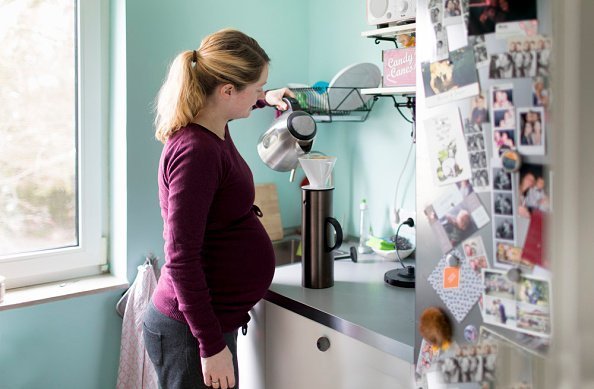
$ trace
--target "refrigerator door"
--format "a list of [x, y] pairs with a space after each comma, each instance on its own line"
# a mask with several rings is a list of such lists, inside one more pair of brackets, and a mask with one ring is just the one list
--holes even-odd
[[[469, 345], [467, 328], [471, 327], [478, 332], [483, 327], [492, 329], [498, 336], [515, 342], [504, 342], [497, 367], [497, 381], [509, 385], [524, 381], [535, 387], [542, 387], [544, 360], [537, 352], [529, 352], [515, 341], [519, 338], [517, 332], [503, 327], [494, 327], [484, 323], [479, 304], [473, 304], [466, 314], [454, 315], [452, 307], [456, 302], [447, 305], [431, 283], [431, 276], [440, 266], [448, 266], [442, 238], [436, 236], [436, 228], [426, 213], [444, 197], [449, 195], [456, 184], [440, 185], [431, 152], [435, 137], [426, 124], [428, 119], [441, 115], [456, 113], [460, 120], [461, 126], [465, 126], [465, 119], [472, 120], [471, 96], [464, 97], [460, 88], [444, 99], [434, 98], [440, 86], [435, 83], [435, 79], [423, 74], [423, 63], [439, 61], [436, 57], [440, 49], [437, 38], [437, 26], [429, 9], [439, 3], [432, 0], [419, 0], [417, 4], [417, 87], [416, 102], [417, 124], [416, 173], [416, 242], [416, 328], [415, 361], [418, 357], [423, 339], [418, 331], [420, 314], [428, 307], [439, 307], [449, 314], [453, 330], [453, 341], [461, 345]], [[513, 89], [513, 98], [516, 107], [533, 107], [533, 77], [494, 78], [488, 63], [477, 68], [478, 83], [482, 92], [486, 92], [487, 109], [476, 113], [491, 114], [489, 90], [502, 85], [511, 85]], [[485, 211], [489, 221], [470, 235], [482, 239], [490, 266], [493, 266], [494, 240], [499, 232], [493, 229], [497, 226], [493, 213], [493, 179], [491, 170], [489, 174], [489, 189], [478, 193], [478, 197]], [[537, 0], [538, 34], [552, 37], [551, 1]], [[498, 154], [494, 148], [498, 147], [490, 121], [482, 125], [483, 134], [481, 148], [486, 154], [488, 167], [491, 163], [491, 157]], [[497, 39], [495, 32], [484, 35], [487, 55], [508, 52], [508, 39]], [[454, 25], [440, 26], [447, 35], [451, 47], [464, 47], [466, 36], [456, 35], [461, 30]], [[523, 162], [550, 166], [550, 157], [545, 151], [544, 155], [535, 155], [528, 152], [522, 152]], [[515, 217], [515, 239], [522, 242], [527, 229], [527, 222], [520, 217]], [[455, 253], [464, 258], [460, 242], [450, 238]], [[518, 184], [518, 174], [513, 172], [514, 185]], [[452, 238], [444, 228], [445, 237]], [[547, 126], [545, 134], [551, 130]], [[480, 165], [484, 161], [474, 161]], [[474, 90], [465, 92], [474, 94]], [[453, 168], [446, 166], [453, 172]]]

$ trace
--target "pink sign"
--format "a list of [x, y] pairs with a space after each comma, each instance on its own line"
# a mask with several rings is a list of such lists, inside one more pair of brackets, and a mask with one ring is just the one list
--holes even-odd
[[415, 86], [416, 71], [415, 60], [415, 47], [411, 48], [406, 48], [387, 50], [383, 51], [383, 62], [384, 66], [383, 85], [385, 87], [400, 86]]

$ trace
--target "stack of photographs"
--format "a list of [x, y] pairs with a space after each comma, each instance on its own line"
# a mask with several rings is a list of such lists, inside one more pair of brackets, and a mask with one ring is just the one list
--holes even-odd
[[484, 290], [482, 315], [485, 323], [503, 327], [536, 336], [545, 337], [550, 337], [551, 333], [550, 306], [550, 285], [548, 280], [522, 274], [518, 283], [509, 279], [504, 271], [492, 269], [483, 269]]
[[516, 116], [513, 95], [513, 84], [503, 84], [492, 87], [490, 91], [491, 102], [491, 121], [493, 136], [493, 156], [500, 156], [503, 150], [516, 150], [515, 135], [515, 130], [516, 126], [515, 122]]
[[431, 22], [435, 36], [435, 45], [433, 58], [440, 59], [444, 59], [448, 57], [449, 48], [447, 32], [444, 22], [444, 5], [443, 0], [430, 0], [428, 4], [428, 8]]
[[437, 369], [441, 374], [443, 382], [447, 384], [478, 382], [493, 382], [495, 379], [495, 374], [498, 350], [498, 345], [494, 342], [483, 342], [475, 345], [470, 345], [458, 346], [452, 353], [445, 355], [437, 361]]
[[[485, 139], [484, 134], [481, 132], [472, 134], [466, 133], [466, 139], [469, 153], [469, 158], [472, 175], [472, 184], [476, 191], [484, 191], [489, 189], [489, 177], [487, 167], [487, 155], [485, 145]], [[476, 128], [475, 126], [470, 128]]]
[[492, 54], [490, 58], [489, 78], [494, 79], [504, 79], [534, 77], [538, 76], [545, 77], [549, 77], [549, 72], [551, 45], [551, 39], [541, 36], [524, 36], [512, 38], [508, 40], [508, 50], [503, 53]]
[[473, 48], [475, 56], [475, 61], [477, 68], [486, 66], [489, 64], [489, 60], [487, 48], [484, 35], [477, 35], [475, 36], [469, 36], [468, 39], [469, 43]]
[[494, 266], [499, 267], [508, 268], [518, 265], [520, 260], [521, 249], [516, 246], [516, 232], [515, 217], [516, 213], [515, 196], [515, 183], [511, 173], [505, 170], [501, 167], [500, 160], [494, 159], [491, 161], [493, 179], [492, 198], [493, 232]]

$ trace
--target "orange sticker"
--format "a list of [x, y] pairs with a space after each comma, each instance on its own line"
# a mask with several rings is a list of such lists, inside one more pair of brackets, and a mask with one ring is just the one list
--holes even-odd
[[443, 288], [446, 289], [458, 288], [460, 279], [460, 267], [445, 267], [443, 277]]

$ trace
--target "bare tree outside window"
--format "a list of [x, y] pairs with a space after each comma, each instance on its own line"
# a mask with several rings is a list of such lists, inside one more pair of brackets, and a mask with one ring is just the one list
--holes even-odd
[[77, 156], [77, 129], [76, 0], [0, 0], [0, 256], [78, 245]]

